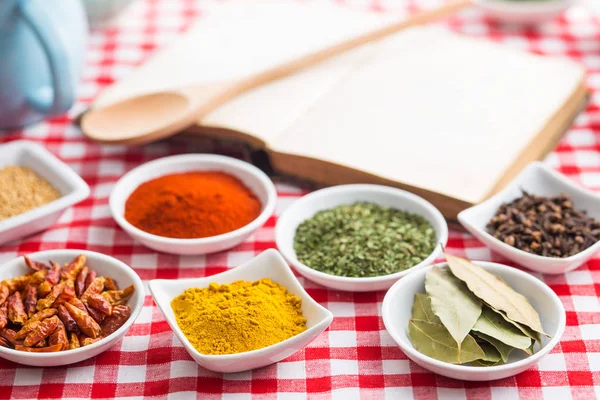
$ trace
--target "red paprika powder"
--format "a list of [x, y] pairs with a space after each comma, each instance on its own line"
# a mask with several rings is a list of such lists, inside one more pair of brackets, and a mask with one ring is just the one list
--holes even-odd
[[173, 174], [160, 177], [141, 184], [128, 198], [125, 205], [125, 219], [138, 228], [149, 233], [169, 238], [202, 238], [226, 233], [241, 228], [257, 218], [261, 211], [261, 203], [254, 193], [235, 177], [222, 172], [212, 171]]

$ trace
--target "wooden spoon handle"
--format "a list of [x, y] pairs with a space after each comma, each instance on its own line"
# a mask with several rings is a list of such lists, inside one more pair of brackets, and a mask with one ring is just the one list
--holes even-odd
[[291, 61], [265, 70], [238, 81], [227, 90], [227, 95], [220, 97], [230, 99], [244, 92], [289, 75], [356, 48], [369, 43], [377, 41], [406, 28], [431, 22], [457, 12], [462, 9], [473, 5], [473, 0], [456, 0], [434, 9], [421, 11], [399, 22], [371, 31], [301, 57]]

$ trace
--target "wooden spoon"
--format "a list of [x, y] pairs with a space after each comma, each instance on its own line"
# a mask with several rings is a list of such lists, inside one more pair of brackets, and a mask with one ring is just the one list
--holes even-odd
[[381, 39], [410, 26], [427, 23], [453, 13], [472, 4], [472, 0], [458, 0], [436, 9], [419, 12], [410, 18], [342, 42], [291, 61], [238, 80], [199, 85], [138, 96], [100, 108], [92, 108], [83, 115], [80, 126], [85, 135], [94, 140], [107, 143], [142, 144], [170, 136], [193, 124], [228, 101], [245, 92], [361, 46]]

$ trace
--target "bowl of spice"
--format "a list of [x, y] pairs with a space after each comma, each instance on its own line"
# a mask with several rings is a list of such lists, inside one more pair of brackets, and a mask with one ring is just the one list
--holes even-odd
[[46, 229], [55, 223], [67, 208], [85, 199], [89, 194], [89, 187], [72, 169], [40, 145], [27, 141], [15, 141], [0, 146], [0, 245]]
[[127, 332], [143, 307], [144, 299], [144, 287], [139, 277], [130, 267], [118, 260], [96, 252], [77, 250], [50, 250], [32, 254], [9, 261], [0, 267], [0, 357], [17, 363], [39, 367], [66, 365], [82, 361], [97, 355], [115, 345]]
[[228, 271], [204, 278], [169, 280], [154, 280], [149, 283], [150, 292], [174, 333], [194, 360], [207, 369], [219, 372], [238, 372], [261, 367], [280, 361], [305, 347], [329, 326], [333, 318], [332, 313], [312, 299], [300, 284], [283, 258], [275, 249], [268, 249], [247, 263]]
[[447, 262], [434, 265], [415, 272], [395, 283], [386, 294], [382, 306], [382, 317], [386, 329], [407, 357], [422, 367], [441, 375], [456, 379], [478, 381], [501, 379], [518, 374], [534, 366], [558, 344], [566, 326], [566, 313], [561, 301], [554, 291], [542, 281], [523, 271], [497, 263], [467, 260], [456, 256], [446, 255]]
[[458, 218], [461, 224], [478, 239], [491, 249], [511, 260], [527, 268], [538, 272], [552, 274], [561, 274], [577, 268], [586, 262], [600, 250], [600, 196], [578, 185], [566, 177], [540, 162], [535, 162], [530, 164], [502, 191], [483, 202], [459, 213]]
[[129, 172], [118, 181], [110, 195], [109, 204], [114, 219], [131, 237], [148, 247], [158, 251], [176, 254], [207, 254], [232, 248], [242, 242], [267, 221], [274, 211], [277, 196], [273, 183], [262, 171], [248, 163], [226, 156], [203, 154], [188, 154], [162, 158], [142, 165]]
[[275, 233], [277, 246], [284, 256], [300, 274], [313, 281], [334, 289], [352, 291], [370, 291], [387, 289], [398, 279], [410, 272], [432, 263], [441, 251], [441, 246], [446, 244], [448, 236], [447, 224], [441, 213], [430, 203], [418, 196], [402, 190], [386, 186], [357, 184], [336, 186], [316, 191], [301, 198], [284, 211], [277, 224]]

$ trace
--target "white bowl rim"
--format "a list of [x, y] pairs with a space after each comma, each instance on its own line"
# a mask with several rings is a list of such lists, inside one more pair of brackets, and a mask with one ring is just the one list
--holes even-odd
[[[563, 305], [557, 294], [546, 284], [532, 275], [516, 268], [495, 262], [471, 260], [471, 262], [484, 268], [489, 267], [499, 268], [509, 273], [513, 273], [521, 279], [531, 282], [550, 297], [557, 308], [562, 311], [559, 316], [558, 327], [557, 333], [553, 336], [545, 346], [532, 355], [517, 361], [501, 365], [485, 367], [452, 364], [434, 359], [416, 350], [410, 341], [407, 343], [387, 326], [386, 322], [387, 316], [393, 314], [390, 310], [391, 305], [390, 303], [393, 292], [397, 291], [404, 284], [418, 278], [417, 274], [409, 275], [403, 279], [398, 281], [389, 289], [384, 298], [381, 311], [382, 317], [386, 330], [398, 345], [404, 353], [409, 353], [412, 357], [421, 359], [430, 364], [432, 364], [436, 367], [464, 373], [475, 372], [497, 372], [510, 370], [535, 364], [544, 356], [550, 352], [559, 342], [563, 334], [566, 327], [566, 313]], [[447, 262], [443, 262], [428, 266], [428, 268], [437, 267], [443, 267], [447, 266]]]
[[[144, 288], [141, 279], [133, 269], [123, 262], [113, 257], [97, 252], [87, 250], [69, 249], [56, 249], [52, 250], [46, 250], [26, 255], [29, 257], [36, 258], [46, 257], [50, 258], [58, 254], [65, 255], [73, 254], [75, 256], [82, 254], [100, 258], [104, 262], [113, 264], [120, 268], [132, 279], [135, 290], [136, 296], [140, 297], [137, 308], [132, 310], [129, 318], [118, 330], [96, 342], [84, 347], [64, 351], [44, 353], [28, 352], [21, 351], [0, 346], [0, 357], [2, 354], [19, 355], [33, 359], [49, 359], [90, 352], [91, 351], [106, 344], [123, 332], [129, 330], [134, 323], [144, 306]], [[5, 265], [23, 259], [23, 255], [0, 265], [0, 269]]]
[[506, 194], [510, 192], [513, 187], [528, 170], [539, 170], [552, 176], [552, 178], [558, 180], [560, 184], [569, 189], [582, 195], [594, 198], [600, 203], [600, 195], [576, 184], [562, 174], [549, 167], [541, 161], [536, 161], [528, 164], [504, 189], [482, 202], [466, 209], [460, 212], [457, 216], [458, 221], [466, 228], [469, 227], [490, 239], [495, 241], [496, 245], [508, 251], [517, 252], [521, 256], [527, 258], [532, 262], [554, 262], [567, 263], [581, 259], [594, 254], [600, 249], [600, 241], [598, 241], [586, 249], [573, 255], [564, 258], [543, 256], [530, 253], [507, 244], [491, 235], [487, 231], [472, 223], [469, 215], [473, 213], [477, 210], [497, 201], [498, 199], [502, 200], [501, 204], [505, 203]]
[[[143, 239], [149, 241], [159, 242], [166, 245], [209, 245], [248, 234], [262, 226], [274, 212], [277, 196], [274, 184], [265, 173], [255, 166], [244, 161], [227, 156], [212, 154], [195, 153], [169, 156], [160, 158], [140, 165], [131, 170], [121, 177], [112, 189], [109, 199], [109, 204], [112, 215], [116, 222], [126, 231], [132, 231]], [[116, 193], [135, 175], [148, 169], [155, 169], [167, 164], [176, 164], [180, 162], [195, 162], [201, 163], [205, 161], [226, 164], [240, 170], [245, 171], [255, 176], [267, 191], [267, 199], [260, 214], [252, 221], [246, 225], [230, 232], [214, 236], [199, 238], [172, 238], [151, 234], [136, 227], [125, 219], [121, 214], [116, 212]], [[142, 184], [138, 183], [136, 188]]]
[[[287, 260], [302, 273], [308, 276], [313, 276], [321, 280], [328, 280], [340, 283], [378, 283], [399, 278], [404, 276], [411, 272], [425, 267], [431, 264], [438, 256], [442, 251], [441, 245], [446, 246], [448, 238], [448, 227], [446, 221], [440, 211], [428, 201], [419, 196], [404, 190], [388, 186], [372, 184], [346, 184], [326, 188], [315, 191], [304, 196], [292, 204], [280, 217], [275, 228], [275, 239], [278, 248]], [[419, 263], [402, 271], [386, 275], [371, 277], [346, 277], [329, 274], [311, 268], [305, 265], [298, 260], [295, 253], [289, 254], [283, 250], [279, 245], [281, 238], [280, 231], [284, 221], [291, 215], [295, 208], [302, 208], [304, 204], [309, 202], [316, 198], [322, 197], [339, 192], [377, 192], [391, 194], [419, 204], [429, 210], [442, 228], [439, 233], [440, 239], [429, 256]], [[397, 209], [401, 210], [400, 206]]]
[[543, 11], [559, 11], [571, 5], [576, 1], [572, 0], [523, 0], [519, 1], [509, 0], [475, 0], [476, 5], [485, 9], [489, 7], [495, 10], [504, 10], [521, 12], [525, 14]]
[[[201, 353], [192, 345], [176, 322], [175, 328], [169, 324], [174, 333], [186, 348], [196, 356], [204, 361], [227, 361], [238, 360], [241, 358], [252, 358], [263, 355], [276, 347], [285, 347], [291, 340], [295, 340], [301, 336], [307, 336], [322, 328], [325, 329], [330, 325], [334, 317], [332, 312], [312, 298], [306, 291], [304, 287], [299, 281], [281, 255], [279, 251], [271, 248], [262, 252], [251, 260], [239, 266], [220, 273], [205, 277], [180, 279], [155, 279], [150, 281], [148, 286], [154, 300], [166, 320], [161, 304], [155, 300], [153, 290], [153, 286], [159, 285], [165, 282], [177, 281], [179, 283], [187, 283], [192, 284], [198, 281], [208, 281], [224, 274], [230, 275], [234, 275], [236, 269], [243, 267], [255, 258], [262, 254], [271, 253], [275, 252], [277, 256], [281, 258], [282, 263], [280, 268], [285, 271], [285, 274], [296, 282], [298, 287], [306, 297], [311, 300], [316, 307], [325, 312], [327, 317], [320, 321], [312, 327], [294, 336], [288, 338], [280, 342], [258, 349], [239, 353], [211, 355]], [[293, 294], [298, 295], [298, 293]]]
[[[4, 151], [11, 151], [11, 147], [26, 149], [32, 152], [35, 158], [40, 159], [59, 175], [61, 180], [75, 187], [70, 192], [63, 194], [57, 199], [25, 212], [16, 215], [0, 221], [0, 232], [4, 232], [48, 215], [65, 209], [87, 198], [90, 193], [90, 189], [87, 183], [73, 170], [61, 160], [42, 146], [37, 143], [26, 140], [17, 140], [0, 145], [0, 154]], [[48, 182], [53, 186], [52, 182]]]

